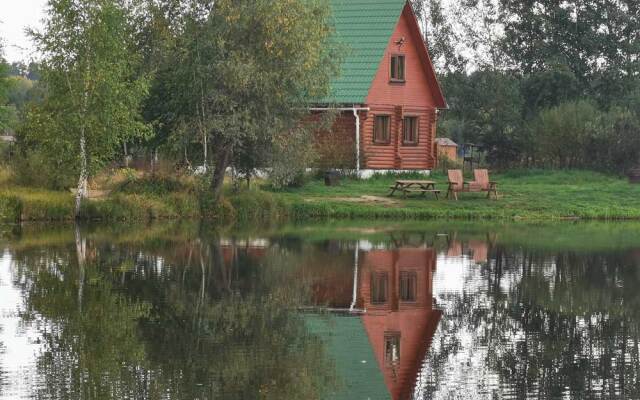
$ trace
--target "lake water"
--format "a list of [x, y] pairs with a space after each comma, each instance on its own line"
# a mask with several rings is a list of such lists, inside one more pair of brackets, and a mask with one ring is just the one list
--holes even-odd
[[165, 223], [141, 226], [34, 226], [0, 227], [0, 399], [502, 399], [640, 399], [640, 224], [487, 224], [432, 222], [402, 224], [382, 223], [338, 223], [260, 228], [217, 229], [207, 224]]

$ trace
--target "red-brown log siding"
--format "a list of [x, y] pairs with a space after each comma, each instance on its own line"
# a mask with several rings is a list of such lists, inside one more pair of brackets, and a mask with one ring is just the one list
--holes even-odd
[[[421, 37], [416, 35], [411, 25], [415, 23], [408, 7], [404, 11], [390, 40], [367, 97], [367, 103], [371, 110], [365, 123], [362, 135], [362, 142], [365, 168], [376, 169], [434, 169], [436, 160], [433, 151], [433, 142], [435, 138], [436, 115], [433, 89], [430, 85], [420, 53], [422, 50]], [[387, 145], [373, 144], [373, 128], [375, 116], [380, 114], [391, 115], [391, 143]], [[419, 135], [418, 146], [402, 144], [403, 124], [403, 117], [414, 116], [419, 118]], [[402, 53], [405, 57], [405, 83], [390, 82], [390, 56]], [[404, 43], [401, 47], [396, 43], [404, 37]]]
[[[366, 314], [362, 316], [362, 321], [392, 399], [399, 400], [410, 398], [421, 363], [427, 352], [440, 320], [441, 312], [433, 309], [433, 276], [436, 266], [436, 254], [434, 249], [401, 248], [396, 250], [375, 250], [364, 254], [360, 273], [359, 288]], [[400, 280], [402, 272], [415, 273], [417, 278], [416, 297], [415, 302], [403, 302], [400, 298]], [[388, 278], [387, 293], [387, 301], [383, 304], [373, 304], [371, 296], [372, 290], [371, 284], [374, 274], [386, 274]], [[385, 359], [385, 337], [390, 334], [399, 334], [400, 344], [399, 364], [389, 365]]]
[[[435, 109], [395, 106], [372, 106], [363, 123], [361, 135], [362, 139], [363, 167], [371, 169], [432, 169], [435, 165], [434, 155], [432, 151], [435, 131]], [[373, 140], [374, 124], [376, 115], [387, 115], [391, 116], [390, 125], [390, 133], [391, 139], [389, 144], [376, 144]], [[418, 145], [403, 145], [403, 123], [404, 117], [417, 117], [419, 125]]]

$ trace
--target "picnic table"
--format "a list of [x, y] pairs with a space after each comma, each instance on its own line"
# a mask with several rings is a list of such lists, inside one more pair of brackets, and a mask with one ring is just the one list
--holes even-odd
[[396, 191], [401, 191], [404, 197], [411, 193], [418, 193], [424, 195], [427, 193], [433, 193], [437, 200], [441, 191], [436, 189], [435, 186], [436, 182], [429, 180], [396, 180], [395, 184], [390, 187], [391, 191], [389, 194], [390, 197], [394, 195]]

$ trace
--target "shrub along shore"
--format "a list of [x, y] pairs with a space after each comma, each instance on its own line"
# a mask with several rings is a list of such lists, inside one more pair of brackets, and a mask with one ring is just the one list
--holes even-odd
[[[624, 178], [585, 171], [514, 171], [491, 176], [499, 182], [500, 200], [488, 200], [483, 193], [461, 193], [459, 201], [445, 200], [446, 178], [437, 173], [431, 177], [442, 191], [441, 199], [437, 200], [432, 196], [411, 196], [405, 199], [400, 194], [390, 199], [386, 195], [397, 176], [376, 176], [367, 180], [343, 179], [339, 186], [326, 187], [320, 179], [311, 179], [299, 187], [276, 190], [258, 182], [251, 189], [243, 188], [234, 191], [230, 185], [225, 190], [225, 196], [220, 204], [211, 204], [207, 200], [206, 189], [199, 189], [198, 184], [187, 184], [175, 178], [135, 178], [101, 195], [84, 202], [80, 217], [86, 220], [121, 221], [143, 221], [159, 219], [192, 219], [201, 218], [226, 221], [281, 220], [298, 221], [320, 219], [395, 219], [400, 220], [423, 219], [548, 220], [581, 219], [588, 220], [640, 220], [640, 185], [631, 185]], [[73, 196], [70, 192], [39, 189], [17, 186], [6, 179], [0, 183], [0, 220], [7, 222], [32, 221], [67, 221], [73, 219]], [[417, 176], [402, 176], [409, 179]]]

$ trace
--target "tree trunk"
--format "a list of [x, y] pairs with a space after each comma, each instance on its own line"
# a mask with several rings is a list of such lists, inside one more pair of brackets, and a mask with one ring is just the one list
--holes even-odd
[[215, 166], [214, 170], [211, 184], [212, 194], [214, 202], [218, 202], [221, 194], [226, 170], [230, 163], [231, 157], [231, 150], [228, 145], [224, 145], [219, 148], [215, 162]]
[[206, 173], [208, 169], [208, 141], [207, 136], [208, 136], [206, 132], [203, 132], [203, 166]]
[[86, 239], [81, 235], [81, 231], [79, 226], [76, 222], [75, 227], [75, 238], [77, 258], [79, 271], [78, 282], [78, 304], [80, 312], [82, 311], [83, 297], [84, 292], [85, 270], [86, 261], [87, 255], [87, 248]]
[[128, 149], [126, 141], [124, 142], [123, 142], [124, 160], [124, 165], [127, 169], [129, 166], [129, 158]]
[[80, 147], [81, 167], [80, 176], [78, 182], [75, 203], [75, 217], [78, 218], [80, 210], [82, 199], [87, 196], [88, 172], [88, 167], [86, 145], [86, 141], [85, 136], [83, 131], [80, 140]]

